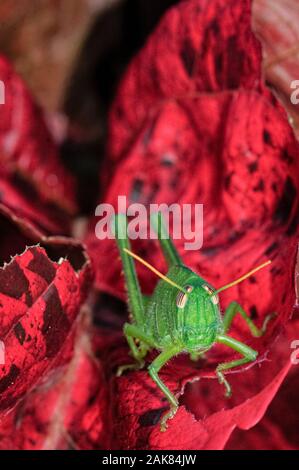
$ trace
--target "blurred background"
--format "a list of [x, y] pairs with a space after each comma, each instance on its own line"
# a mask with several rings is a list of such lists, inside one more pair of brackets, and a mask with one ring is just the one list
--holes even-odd
[[[79, 192], [82, 213], [87, 214], [93, 211], [94, 201], [98, 193], [98, 175], [105, 147], [107, 113], [122, 74], [133, 55], [140, 49], [164, 12], [179, 0], [35, 0], [20, 2], [16, 0], [0, 0], [0, 50], [12, 60], [18, 72], [22, 75], [35, 97], [46, 113], [52, 132], [59, 143], [65, 163], [79, 179]], [[265, 79], [284, 102], [293, 119], [293, 125], [297, 131], [299, 120], [299, 107], [290, 104], [290, 82], [298, 78], [299, 34], [297, 26], [299, 19], [299, 2], [295, 0], [254, 0], [253, 13], [253, 26], [263, 45]]]
[[[98, 176], [105, 151], [107, 115], [121, 77], [130, 60], [141, 47], [165, 11], [180, 0], [32, 0], [28, 1], [0, 0], [0, 52], [6, 55], [29, 86], [36, 100], [44, 110], [49, 126], [60, 148], [65, 165], [75, 174], [79, 182], [80, 214], [85, 215], [93, 213], [99, 190]], [[299, 80], [299, 0], [254, 0], [253, 13], [253, 26], [263, 45], [263, 69], [266, 82], [284, 103], [295, 131], [299, 137], [299, 105], [295, 106], [290, 104], [290, 83], [294, 80]], [[299, 374], [295, 379], [290, 376], [283, 386], [281, 392], [271, 406], [265, 418], [254, 430], [247, 432], [235, 431], [226, 448], [258, 449], [261, 435], [269, 448], [299, 448], [299, 436], [288, 430], [298, 429], [299, 405], [297, 400], [292, 400], [288, 397], [295, 392]], [[285, 422], [281, 421], [281, 415], [287, 416]]]

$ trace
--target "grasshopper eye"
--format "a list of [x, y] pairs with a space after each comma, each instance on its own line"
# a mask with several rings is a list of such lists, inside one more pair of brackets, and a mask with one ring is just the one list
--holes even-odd
[[214, 294], [213, 288], [212, 290], [208, 285], [203, 285], [204, 290], [210, 294], [212, 303], [216, 305], [219, 303], [219, 298], [217, 294]]
[[[176, 303], [177, 307], [180, 308], [184, 308], [188, 299], [188, 295], [187, 294], [180, 291], [177, 296]], [[193, 287], [188, 285], [189, 286], [185, 286], [184, 289], [187, 293], [191, 292], [193, 289]]]

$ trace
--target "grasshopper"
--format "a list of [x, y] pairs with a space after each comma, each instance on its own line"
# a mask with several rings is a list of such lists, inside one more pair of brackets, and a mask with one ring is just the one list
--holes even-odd
[[[124, 323], [124, 334], [136, 363], [119, 367], [117, 373], [119, 377], [126, 370], [140, 369], [144, 367], [147, 353], [154, 348], [160, 353], [148, 367], [149, 374], [169, 402], [171, 408], [162, 418], [160, 423], [162, 432], [167, 429], [167, 421], [174, 417], [178, 409], [178, 401], [159, 376], [159, 371], [169, 360], [181, 353], [188, 353], [193, 361], [197, 359], [216, 344], [222, 344], [239, 353], [242, 358], [219, 364], [215, 371], [220, 384], [224, 384], [226, 397], [230, 397], [232, 393], [231, 387], [225, 376], [226, 371], [256, 360], [258, 352], [245, 344], [231, 337], [227, 334], [234, 318], [237, 313], [241, 314], [253, 336], [258, 338], [265, 333], [269, 319], [274, 315], [267, 315], [262, 328], [258, 328], [240, 305], [234, 301], [228, 306], [223, 316], [221, 315], [218, 294], [244, 280], [259, 270], [269, 265], [272, 261], [267, 261], [235, 281], [217, 289], [212, 286], [204, 279], [184, 265], [167, 231], [161, 213], [157, 213], [151, 216], [151, 225], [156, 233], [164, 256], [169, 269], [165, 276], [144, 260], [132, 252], [128, 236], [128, 226], [127, 217], [123, 214], [116, 214], [114, 224], [115, 236], [122, 261], [128, 297], [128, 305], [130, 313], [131, 323]], [[160, 279], [151, 297], [142, 295], [135, 269], [134, 259], [141, 263], [157, 275]]]

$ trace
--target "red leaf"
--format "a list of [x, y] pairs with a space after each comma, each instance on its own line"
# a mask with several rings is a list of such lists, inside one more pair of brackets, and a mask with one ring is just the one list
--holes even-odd
[[[299, 408], [298, 403], [298, 388], [299, 382], [298, 367], [294, 366], [282, 386], [278, 394], [274, 399], [265, 416], [259, 424], [246, 433], [236, 429], [227, 444], [226, 449], [269, 450], [296, 450], [299, 446], [299, 442], [297, 428], [297, 424]], [[280, 350], [284, 354], [283, 348], [291, 354], [294, 350], [290, 347], [294, 340], [298, 341], [299, 332], [298, 309], [294, 319], [287, 327], [289, 342], [280, 346]]]
[[195, 0], [182, 2], [168, 11], [145, 46], [130, 65], [119, 89], [118, 95], [111, 112], [109, 147], [109, 157], [114, 161], [126, 156], [133, 141], [142, 128], [146, 119], [166, 100], [174, 100], [187, 96], [191, 97], [202, 92], [215, 92], [242, 88], [257, 89], [260, 83], [260, 72], [261, 56], [260, 45], [251, 30], [250, 19], [250, 0], [242, 0], [238, 2], [221, 0]]
[[83, 450], [104, 448], [109, 448], [111, 444], [111, 422], [109, 418], [107, 388], [104, 387], [105, 379], [100, 365], [96, 360], [91, 342], [93, 332], [85, 311], [78, 323], [73, 357], [68, 364], [55, 370], [46, 380], [30, 393], [9, 416], [5, 418], [0, 427], [1, 447], [6, 449], [29, 450], [49, 450], [74, 448]]
[[[252, 316], [259, 327], [269, 312], [278, 313], [264, 337], [254, 341], [241, 320], [236, 318], [231, 333], [260, 352], [259, 361], [265, 361], [246, 372], [236, 374], [232, 380], [237, 401], [231, 406], [219, 396], [218, 402], [223, 410], [208, 409], [209, 399], [220, 388], [216, 381], [211, 381], [213, 390], [205, 395], [203, 379], [213, 377], [217, 364], [233, 357], [223, 349], [212, 349], [205, 364], [187, 364], [185, 357], [178, 357], [161, 370], [161, 375], [173, 392], [180, 394], [187, 382], [201, 378], [196, 390], [197, 401], [203, 408], [195, 407], [189, 385], [182, 401], [192, 414], [181, 407], [165, 435], [161, 434], [157, 422], [167, 405], [146, 371], [128, 374], [117, 381], [114, 401], [116, 432], [121, 448], [205, 448], [222, 448], [236, 426], [246, 430], [260, 420], [289, 369], [289, 357], [282, 358], [274, 348], [274, 339], [280, 337], [276, 345], [285, 344], [279, 334], [290, 318], [296, 300], [293, 287], [298, 238], [299, 188], [299, 148], [284, 111], [275, 99], [260, 83], [260, 49], [251, 32], [248, 2], [222, 1], [213, 2], [190, 1], [181, 3], [166, 16], [143, 50], [132, 63], [118, 93], [111, 116], [108, 158], [118, 163], [102, 201], [112, 204], [116, 211], [118, 195], [126, 195], [129, 203], [135, 202], [147, 205], [153, 203], [204, 204], [204, 244], [201, 250], [183, 251], [184, 239], [176, 242], [185, 264], [196, 270], [214, 286], [219, 287], [235, 279], [268, 258], [272, 259], [272, 266], [260, 272], [249, 280], [220, 295], [223, 310], [231, 300], [237, 300]], [[120, 274], [121, 264], [111, 263], [113, 256], [117, 259], [115, 240], [98, 241], [94, 235], [95, 219], [87, 240], [89, 251], [97, 266], [97, 288], [124, 298], [124, 286]], [[134, 242], [133, 249], [161, 271], [166, 270], [159, 247], [148, 240]], [[193, 64], [191, 76], [187, 77], [180, 51], [188, 41], [203, 47]], [[102, 359], [108, 369], [129, 361], [120, 350], [115, 351], [115, 338], [112, 347], [103, 342]], [[138, 273], [144, 293], [150, 293], [157, 279], [144, 268], [138, 265]], [[230, 75], [226, 66], [232, 52], [237, 59]], [[223, 29], [223, 41], [215, 41], [216, 34]], [[271, 364], [265, 360], [270, 349]], [[285, 347], [285, 353], [289, 355], [289, 347]]]
[[[120, 378], [114, 377], [118, 365], [130, 363], [133, 359], [128, 357], [126, 344], [115, 328], [117, 324], [112, 313], [105, 310], [100, 312], [99, 321], [106, 325], [97, 339], [98, 356], [105, 369], [105, 376], [109, 378], [111, 397], [110, 408], [113, 418], [114, 444], [117, 449], [203, 449], [222, 449], [235, 428], [248, 429], [255, 425], [262, 417], [290, 368], [290, 344], [296, 334], [294, 326], [276, 342], [268, 356], [260, 359], [259, 363], [254, 366], [252, 364], [229, 375], [229, 380], [233, 387], [233, 396], [229, 401], [224, 397], [223, 388], [216, 379], [213, 372], [216, 366], [223, 358], [223, 351], [219, 348], [213, 349], [206, 359], [194, 364], [185, 356], [179, 355], [159, 372], [162, 379], [170, 389], [180, 400], [181, 405], [175, 418], [169, 422], [169, 428], [165, 433], [161, 433], [159, 423], [161, 416], [168, 408], [167, 402], [148, 374], [147, 370], [126, 373]], [[151, 354], [146, 360], [149, 365], [155, 354]]]
[[0, 178], [0, 200], [2, 204], [11, 209], [15, 216], [19, 216], [31, 223], [44, 232], [51, 234], [66, 233], [69, 231], [69, 221], [66, 215], [56, 211], [54, 211], [39, 201], [33, 201], [31, 197], [27, 197], [22, 190], [18, 189], [18, 185], [14, 184], [9, 178]]
[[[7, 262], [0, 270], [0, 337], [5, 346], [5, 364], [0, 367], [0, 410], [11, 408], [54, 365], [58, 355], [72, 330], [73, 323], [85, 298], [91, 279], [90, 263], [81, 245], [73, 240], [61, 237], [45, 237], [23, 220], [14, 216], [7, 208], [0, 205], [1, 221], [5, 229], [2, 236], [4, 240], [5, 252], [1, 252], [1, 261]], [[22, 253], [9, 258], [12, 254], [8, 247], [15, 253]], [[5, 238], [9, 236], [9, 244]]]
[[[265, 241], [271, 232], [272, 242], [267, 246], [260, 246], [266, 252], [281, 235], [284, 225], [288, 225], [295, 241], [298, 176], [298, 145], [292, 133], [284, 112], [268, 91], [240, 91], [215, 93], [220, 87], [213, 89], [213, 93], [183, 95], [172, 91], [165, 96], [170, 99], [161, 101], [157, 83], [146, 86], [138, 78], [140, 74], [146, 73], [151, 84], [152, 76], [148, 71], [155, 68], [161, 52], [151, 44], [158, 44], [171, 50], [174, 62], [180, 50], [175, 41], [183, 42], [193, 36], [188, 30], [201, 31], [202, 36], [208, 28], [206, 58], [210, 64], [215, 64], [215, 48], [208, 46], [212, 40], [210, 24], [212, 19], [226, 38], [228, 28], [227, 23], [232, 16], [236, 21], [238, 50], [243, 50], [243, 60], [238, 62], [239, 68], [234, 71], [236, 84], [253, 88], [260, 78], [260, 49], [250, 29], [249, 2], [214, 2], [203, 5], [198, 0], [182, 3], [168, 13], [145, 47], [131, 65], [115, 102], [115, 109], [121, 108], [121, 115], [126, 125], [122, 126], [130, 133], [123, 150], [116, 152], [124, 158], [118, 167], [102, 201], [116, 205], [118, 195], [127, 195], [128, 203], [165, 203], [169, 206], [173, 203], [203, 203], [205, 208], [204, 232], [204, 251], [185, 253], [187, 264], [202, 271], [206, 271], [214, 258], [208, 254], [219, 252], [229, 245], [234, 259], [234, 250], [243, 243], [250, 243], [248, 229], [255, 229], [258, 238], [262, 223]], [[125, 291], [116, 264], [111, 262], [111, 253], [116, 244], [112, 241], [99, 242], [95, 237], [93, 223], [87, 241], [91, 255], [96, 260], [98, 288], [117, 295]], [[227, 268], [221, 267], [221, 274], [210, 269], [206, 274], [212, 276], [210, 280], [223, 283], [235, 276], [236, 269], [226, 262]], [[161, 257], [151, 243], [146, 242], [142, 244], [143, 251], [154, 264], [163, 269]], [[111, 119], [111, 145], [122, 143], [122, 128]], [[148, 292], [153, 285], [152, 278], [146, 270], [139, 268], [142, 284]], [[167, 83], [175, 84], [172, 73], [178, 66], [176, 61], [172, 67], [161, 67]], [[230, 40], [220, 42], [223, 54], [231, 54]], [[202, 59], [203, 53], [197, 59], [199, 70], [205, 69], [206, 61]], [[229, 87], [224, 68], [218, 81]], [[160, 36], [169, 30], [173, 32], [169, 41], [162, 41]], [[151, 98], [152, 106], [147, 101], [147, 89], [156, 95]], [[142, 115], [131, 119], [139, 105], [142, 109]], [[243, 271], [251, 267], [248, 262], [243, 261]], [[128, 100], [128, 106], [123, 106], [123, 100]], [[180, 28], [180, 34], [175, 35], [176, 28]], [[198, 91], [205, 91], [202, 84]], [[241, 11], [243, 20], [238, 21]], [[234, 14], [226, 17], [232, 9]], [[205, 83], [206, 90], [211, 86]]]
[[297, 107], [290, 98], [294, 90], [291, 86], [293, 82], [298, 78], [298, 65], [297, 46], [299, 37], [297, 29], [293, 26], [298, 22], [299, 14], [298, 4], [297, 0], [277, 0], [274, 6], [271, 0], [260, 0], [253, 3], [253, 24], [258, 36], [262, 43], [263, 48], [264, 66], [264, 70], [266, 81], [272, 85], [292, 117], [291, 121], [298, 138], [299, 132], [298, 105]]
[[[104, 200], [117, 208], [117, 197], [121, 194], [128, 195], [128, 202], [137, 201], [142, 203], [193, 204], [200, 202], [204, 204], [204, 245], [200, 251], [184, 251], [184, 239], [176, 242], [186, 264], [202, 273], [216, 288], [239, 276], [269, 257], [273, 260], [273, 268], [262, 271], [256, 276], [257, 284], [247, 282], [222, 295], [224, 305], [234, 297], [243, 302], [248, 309], [254, 306], [257, 313], [283, 309], [285, 315], [289, 315], [293, 300], [289, 296], [284, 307], [282, 300], [292, 280], [292, 271], [296, 256], [298, 229], [298, 145], [281, 109], [274, 106], [256, 92], [244, 92], [223, 93], [212, 97], [207, 95], [190, 101], [181, 100], [176, 104], [164, 104], [154, 120], [149, 117], [149, 123], [127, 157], [119, 167]], [[120, 275], [121, 264], [111, 263], [111, 252], [117, 254], [114, 240], [98, 241], [95, 237], [93, 224], [88, 240], [89, 251], [99, 267], [97, 271], [97, 285], [100, 289], [117, 294], [124, 293], [123, 282]], [[159, 247], [147, 240], [134, 244], [135, 251], [143, 250], [143, 256], [160, 270], [165, 271]], [[143, 289], [150, 292], [156, 280], [146, 269], [137, 266]], [[164, 167], [160, 159], [169, 154], [173, 155], [175, 162], [172, 167]], [[145, 134], [150, 127], [152, 131], [151, 140], [142, 148], [141, 143]], [[142, 189], [137, 197], [135, 187], [136, 180], [142, 181]], [[262, 285], [265, 294], [253, 301]], [[203, 118], [204, 113], [213, 115], [213, 119]]]
[[[125, 404], [119, 404], [120, 416], [118, 417], [116, 430], [119, 436], [121, 448], [163, 450], [169, 449], [174, 450], [221, 450], [225, 445], [231, 433], [235, 428], [248, 429], [260, 420], [289, 370], [289, 365], [286, 365], [275, 377], [273, 381], [266, 386], [257, 394], [235, 407], [212, 413], [197, 422], [192, 414], [181, 406], [173, 422], [169, 423], [169, 428], [166, 433], [161, 433], [157, 422], [165, 408], [161, 402], [158, 409], [152, 409], [153, 399], [136, 387], [135, 380], [133, 389], [131, 381], [123, 385], [126, 390], [131, 390], [130, 394], [122, 392], [121, 398]], [[201, 392], [197, 398], [202, 401], [206, 398]], [[152, 385], [147, 381], [143, 381], [147, 387]], [[242, 383], [242, 379], [238, 378], [238, 384]], [[259, 369], [259, 374], [263, 374], [263, 370]], [[217, 383], [213, 383], [213, 387], [217, 387]], [[254, 374], [256, 379], [258, 374]]]
[[28, 187], [36, 192], [34, 204], [39, 197], [46, 204], [54, 204], [61, 210], [73, 213], [75, 209], [74, 183], [72, 178], [62, 166], [54, 143], [45, 125], [41, 111], [34, 103], [23, 82], [4, 58], [0, 56], [0, 80], [5, 84], [5, 104], [1, 106], [0, 139], [0, 176], [7, 176], [18, 178], [18, 186], [25, 187], [25, 195], [28, 191]]

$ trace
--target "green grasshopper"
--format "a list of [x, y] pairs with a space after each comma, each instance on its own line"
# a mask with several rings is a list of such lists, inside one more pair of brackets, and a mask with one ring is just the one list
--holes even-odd
[[[196, 360], [217, 343], [224, 345], [240, 353], [243, 358], [219, 364], [215, 371], [218, 378], [219, 383], [224, 385], [227, 397], [231, 396], [232, 391], [230, 385], [225, 377], [224, 372], [255, 360], [258, 355], [256, 351], [239, 341], [231, 337], [227, 333], [236, 314], [240, 313], [254, 337], [260, 337], [266, 330], [267, 324], [272, 315], [267, 316], [261, 330], [257, 327], [239, 304], [234, 301], [228, 307], [223, 317], [220, 312], [219, 299], [218, 294], [242, 281], [271, 263], [269, 260], [235, 281], [216, 290], [206, 281], [190, 269], [184, 265], [165, 227], [161, 213], [156, 213], [151, 218], [151, 224], [156, 233], [169, 269], [166, 276], [131, 251], [127, 233], [128, 225], [127, 218], [123, 213], [115, 216], [115, 234], [123, 266], [128, 296], [128, 301], [131, 323], [124, 323], [124, 334], [136, 363], [119, 367], [117, 373], [118, 377], [127, 369], [140, 369], [144, 367], [146, 354], [152, 349], [158, 350], [159, 354], [149, 366], [148, 371], [150, 376], [165, 396], [170, 404], [170, 410], [161, 418], [161, 431], [165, 431], [167, 427], [167, 421], [174, 417], [178, 409], [178, 401], [163, 382], [158, 374], [162, 367], [172, 358], [181, 353], [188, 353], [192, 360]], [[136, 259], [161, 278], [156, 287], [151, 297], [142, 296], [133, 259]]]

